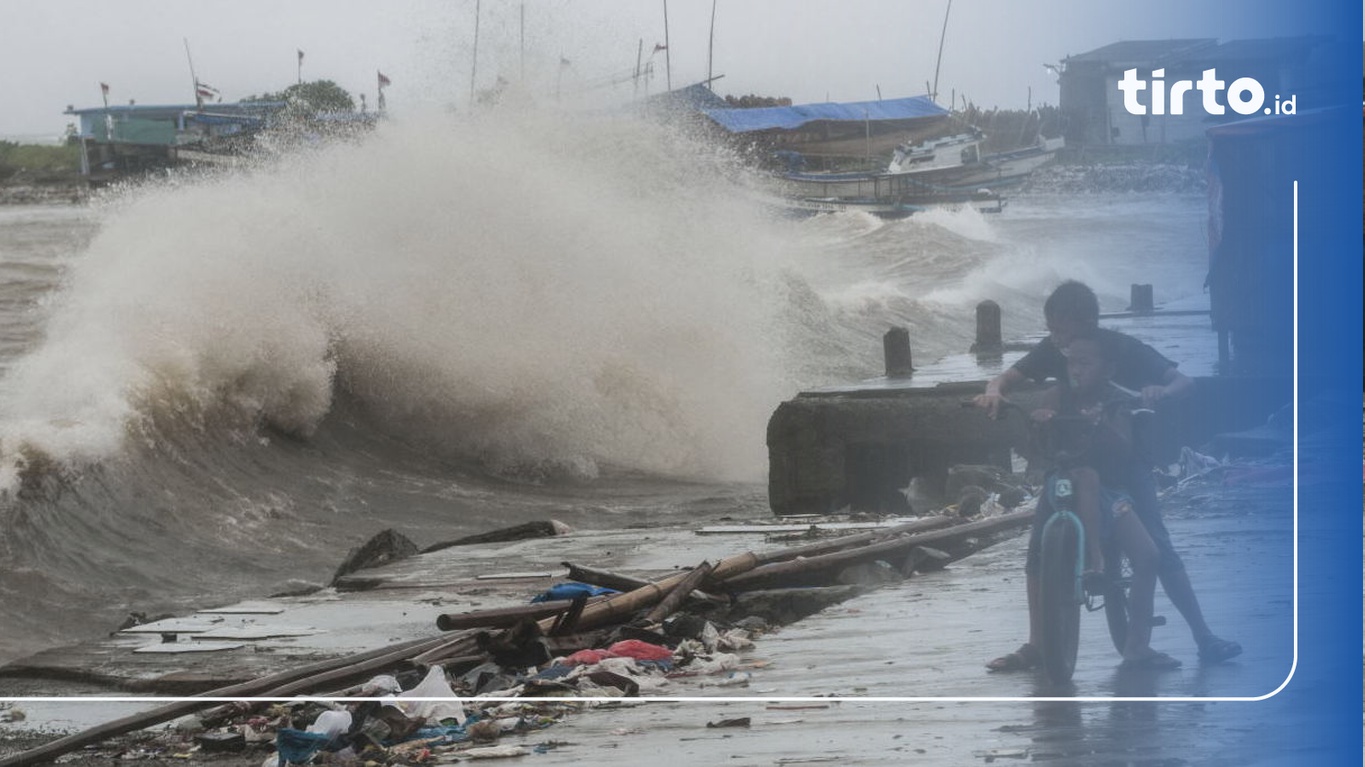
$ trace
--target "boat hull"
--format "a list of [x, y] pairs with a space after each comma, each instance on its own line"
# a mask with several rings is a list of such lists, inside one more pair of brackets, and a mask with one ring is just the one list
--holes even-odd
[[903, 200], [832, 198], [792, 198], [782, 200], [778, 205], [788, 215], [803, 217], [826, 213], [862, 212], [886, 219], [897, 219], [934, 209], [960, 209], [969, 207], [984, 213], [998, 213], [1004, 208], [1004, 200], [997, 194], [982, 194], [959, 199], [937, 198], [914, 198]]

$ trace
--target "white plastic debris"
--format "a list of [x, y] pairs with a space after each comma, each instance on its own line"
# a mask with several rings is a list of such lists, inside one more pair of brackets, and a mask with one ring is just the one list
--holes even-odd
[[463, 756], [473, 759], [490, 758], [502, 758], [529, 755], [530, 751], [520, 746], [501, 745], [496, 746], [468, 749], [458, 753]]
[[719, 632], [713, 624], [708, 621], [704, 625], [700, 639], [707, 651], [715, 651], [720, 640], [720, 636]]
[[730, 675], [716, 682], [714, 686], [723, 687], [727, 687], [738, 686], [747, 687], [752, 679], [752, 674], [745, 672], [732, 672]]
[[352, 723], [352, 717], [351, 712], [344, 710], [323, 711], [313, 723], [307, 727], [306, 732], [326, 735], [329, 739], [335, 740], [350, 730]]
[[726, 650], [736, 650], [749, 649], [754, 647], [754, 643], [751, 639], [749, 633], [741, 629], [734, 628], [727, 631], [719, 635], [716, 644], [717, 649]]
[[431, 668], [425, 678], [416, 686], [398, 696], [399, 700], [394, 703], [404, 714], [411, 718], [425, 718], [429, 723], [454, 718], [460, 726], [466, 722], [466, 716], [462, 703], [448, 683], [442, 666], [436, 665]]
[[377, 675], [362, 685], [360, 697], [378, 697], [383, 695], [396, 694], [402, 692], [401, 686], [395, 677], [391, 675]]
[[1182, 447], [1180, 458], [1181, 478], [1189, 478], [1203, 475], [1222, 466], [1221, 462], [1211, 456], [1201, 454], [1188, 447]]

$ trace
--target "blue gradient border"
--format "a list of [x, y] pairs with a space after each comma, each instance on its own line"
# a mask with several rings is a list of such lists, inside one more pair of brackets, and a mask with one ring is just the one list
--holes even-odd
[[[1331, 96], [1349, 109], [1328, 127], [1330, 162], [1305, 170], [1299, 179], [1299, 402], [1329, 402], [1332, 416], [1327, 432], [1313, 435], [1314, 443], [1331, 447], [1312, 451], [1312, 474], [1331, 478], [1324, 482], [1303, 482], [1299, 496], [1299, 611], [1297, 671], [1287, 688], [1267, 705], [1281, 706], [1300, 743], [1315, 743], [1314, 764], [1358, 764], [1362, 756], [1362, 683], [1355, 670], [1362, 644], [1361, 584], [1362, 580], [1362, 494], [1356, 467], [1363, 439], [1356, 402], [1356, 383], [1364, 383], [1362, 358], [1362, 123], [1350, 118], [1361, 95], [1362, 51], [1358, 45], [1341, 47], [1327, 66], [1350, 75], [1333, 81]], [[1358, 42], [1362, 39], [1362, 5], [1319, 0], [1308, 3], [1245, 3], [1235, 9], [1244, 14], [1264, 13], [1268, 20], [1299, 21], [1309, 15], [1322, 30], [1337, 30]]]

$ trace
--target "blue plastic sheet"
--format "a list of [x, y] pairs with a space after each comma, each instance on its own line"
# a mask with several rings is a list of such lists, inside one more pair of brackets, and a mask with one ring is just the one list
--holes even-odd
[[935, 104], [927, 95], [906, 98], [844, 103], [822, 103], [780, 107], [713, 109], [703, 110], [704, 114], [730, 132], [739, 133], [775, 129], [795, 129], [813, 121], [857, 122], [887, 120], [901, 120], [943, 116], [948, 114], [948, 110]]

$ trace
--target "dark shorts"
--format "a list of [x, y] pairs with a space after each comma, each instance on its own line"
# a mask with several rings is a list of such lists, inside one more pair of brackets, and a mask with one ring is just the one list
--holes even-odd
[[1136, 463], [1128, 468], [1126, 481], [1121, 487], [1132, 497], [1135, 512], [1143, 523], [1159, 554], [1158, 567], [1158, 574], [1183, 571], [1184, 564], [1174, 548], [1168, 531], [1163, 520], [1154, 477], [1149, 467]]
[[[1125, 492], [1132, 502], [1134, 511], [1142, 522], [1158, 552], [1158, 575], [1184, 570], [1183, 562], [1173, 547], [1170, 535], [1162, 519], [1160, 503], [1157, 494], [1155, 481], [1148, 467], [1135, 463], [1127, 471], [1124, 484], [1116, 485], [1115, 489]], [[1026, 563], [1026, 573], [1036, 574], [1039, 562], [1038, 548], [1041, 541], [1042, 527], [1052, 510], [1046, 490], [1039, 500], [1035, 514]], [[1112, 515], [1101, 514], [1103, 525], [1105, 517], [1112, 520]]]
[[[1035, 511], [1029, 543], [1026, 564], [1026, 573], [1037, 574], [1040, 563], [1040, 550], [1043, 530], [1047, 521], [1055, 510], [1054, 493], [1055, 483], [1050, 475]], [[1100, 489], [1099, 509], [1100, 537], [1103, 545], [1107, 545], [1113, 538], [1115, 527], [1115, 509], [1121, 504], [1129, 504], [1136, 513], [1136, 505], [1126, 492], [1103, 485]]]

